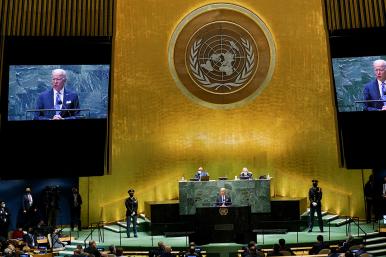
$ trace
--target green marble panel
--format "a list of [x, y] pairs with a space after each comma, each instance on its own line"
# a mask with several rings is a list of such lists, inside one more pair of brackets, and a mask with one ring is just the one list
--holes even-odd
[[231, 195], [232, 202], [232, 206], [238, 207], [245, 206], [251, 206], [251, 213], [270, 213], [270, 179], [260, 179], [258, 180], [229, 180], [207, 181], [179, 181], [179, 209], [181, 215], [194, 215], [196, 211], [196, 208], [207, 207], [211, 207], [216, 205], [216, 201], [219, 190], [223, 187], [227, 189], [227, 194]]

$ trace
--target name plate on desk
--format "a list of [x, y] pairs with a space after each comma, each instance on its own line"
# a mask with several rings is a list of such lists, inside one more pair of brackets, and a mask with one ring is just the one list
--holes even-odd
[[224, 187], [227, 191], [227, 194], [231, 196], [232, 202], [232, 207], [236, 207], [251, 206], [251, 213], [271, 213], [270, 196], [270, 180], [264, 179], [259, 179], [255, 180], [229, 180], [207, 181], [203, 182], [199, 181], [179, 181], [179, 211], [180, 215], [194, 215], [196, 212], [196, 208], [215, 207], [219, 190]]

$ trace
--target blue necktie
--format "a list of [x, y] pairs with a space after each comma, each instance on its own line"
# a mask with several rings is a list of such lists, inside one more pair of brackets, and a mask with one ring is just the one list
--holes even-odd
[[[60, 94], [58, 91], [56, 94], [56, 101], [55, 108], [56, 110], [60, 110], [61, 108], [60, 106], [62, 103], [60, 96]], [[56, 115], [59, 115], [60, 113], [60, 111], [56, 111]]]

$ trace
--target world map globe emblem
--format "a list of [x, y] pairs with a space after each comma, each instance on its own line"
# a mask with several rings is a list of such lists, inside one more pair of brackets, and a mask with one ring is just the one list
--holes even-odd
[[202, 6], [188, 13], [177, 25], [169, 41], [168, 56], [169, 69], [176, 84], [183, 94], [195, 102], [206, 107], [224, 109], [237, 107], [253, 101], [268, 84], [272, 77], [275, 61], [275, 45], [271, 34], [267, 26], [254, 12], [241, 6], [227, 3], [216, 3]]
[[198, 31], [192, 39], [189, 45], [191, 51], [187, 51], [186, 63], [189, 63], [189, 70], [192, 78], [202, 89], [215, 94], [228, 94], [233, 93], [243, 88], [249, 81], [256, 69], [258, 61], [255, 55], [257, 48], [252, 37], [238, 25], [227, 22], [217, 22], [205, 26]]

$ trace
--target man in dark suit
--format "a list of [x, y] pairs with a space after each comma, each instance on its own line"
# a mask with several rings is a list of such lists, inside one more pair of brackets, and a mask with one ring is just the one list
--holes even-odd
[[130, 189], [128, 190], [129, 196], [125, 201], [126, 212], [127, 226], [127, 237], [130, 238], [130, 224], [132, 220], [133, 226], [134, 237], [137, 237], [137, 217], [138, 205], [138, 201], [134, 196], [134, 189]]
[[219, 206], [230, 206], [232, 204], [231, 197], [226, 194], [226, 189], [221, 187], [220, 192], [217, 198], [216, 205]]
[[77, 225], [78, 229], [78, 231], [81, 231], [81, 211], [82, 199], [80, 194], [79, 193], [77, 188], [73, 186], [72, 191], [70, 203], [71, 223], [71, 230], [75, 229], [74, 228], [74, 225]]
[[72, 110], [70, 111], [62, 109], [79, 109], [79, 102], [78, 95], [74, 92], [73, 92], [64, 87], [67, 80], [66, 70], [60, 69], [56, 69], [52, 71], [52, 88], [49, 89], [41, 93], [38, 98], [36, 106], [36, 109], [40, 110], [43, 109], [55, 109], [58, 111], [40, 111], [35, 113], [35, 119], [42, 120], [53, 120], [72, 119], [76, 119], [76, 116], [79, 115], [79, 110]]
[[195, 175], [194, 174], [194, 178], [200, 181], [201, 179], [201, 177], [205, 176], [209, 176], [208, 172], [204, 171], [205, 170], [201, 167], [199, 167]]
[[[377, 60], [373, 62], [373, 66], [376, 79], [370, 82], [365, 85], [363, 93], [364, 97], [364, 100], [386, 100], [386, 61], [382, 60]], [[386, 106], [384, 106], [384, 102], [369, 102], [364, 104], [364, 111], [375, 111], [386, 110]]]
[[328, 245], [324, 243], [324, 239], [322, 235], [318, 235], [317, 238], [317, 243], [314, 244], [312, 248], [309, 252], [309, 255], [315, 255], [319, 253], [321, 249], [330, 249], [329, 245]]
[[314, 217], [315, 211], [317, 214], [320, 231], [323, 232], [323, 224], [321, 210], [322, 190], [318, 185], [318, 180], [312, 180], [313, 185], [309, 190], [310, 210], [310, 215], [309, 220], [310, 218], [309, 227], [309, 231], [307, 232], [312, 232], [314, 221]]

